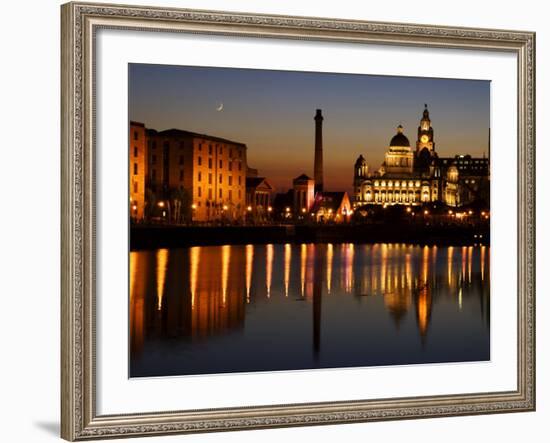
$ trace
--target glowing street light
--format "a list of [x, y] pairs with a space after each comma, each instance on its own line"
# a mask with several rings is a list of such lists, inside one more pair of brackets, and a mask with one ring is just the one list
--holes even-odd
[[223, 209], [225, 212], [228, 208], [228, 206], [227, 205], [223, 205]]
[[248, 206], [247, 209], [248, 212], [252, 211], [252, 207], [250, 206]]
[[285, 210], [288, 214], [290, 211], [290, 207], [286, 207]]
[[269, 213], [270, 212], [271, 212], [273, 208], [270, 206], [269, 205], [267, 209]]
[[165, 202], [161, 201], [159, 202], [158, 203], [158, 207], [162, 208], [164, 207], [164, 203]]
[[429, 213], [429, 211], [428, 210], [424, 210], [424, 215], [428, 215]]
[[193, 203], [191, 206], [191, 207], [194, 211], [197, 207], [197, 205]]

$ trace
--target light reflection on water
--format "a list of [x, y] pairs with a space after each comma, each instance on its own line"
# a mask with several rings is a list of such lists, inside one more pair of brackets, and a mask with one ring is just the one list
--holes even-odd
[[144, 376], [336, 367], [489, 360], [489, 247], [427, 247], [399, 244], [345, 244], [287, 244], [212, 246], [132, 252], [130, 256], [130, 310], [131, 376]]

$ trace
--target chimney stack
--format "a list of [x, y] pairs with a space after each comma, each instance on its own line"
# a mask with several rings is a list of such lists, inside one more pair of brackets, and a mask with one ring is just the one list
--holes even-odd
[[314, 119], [315, 121], [315, 146], [314, 169], [315, 193], [323, 191], [323, 147], [322, 130], [322, 126], [323, 118], [321, 109], [317, 109]]

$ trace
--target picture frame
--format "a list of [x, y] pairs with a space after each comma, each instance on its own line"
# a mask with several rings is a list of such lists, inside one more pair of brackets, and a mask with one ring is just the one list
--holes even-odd
[[[140, 436], [344, 423], [528, 411], [535, 411], [535, 34], [530, 32], [371, 22], [335, 19], [280, 16], [72, 2], [61, 6], [62, 40], [61, 191], [62, 284], [61, 309], [61, 437], [70, 441], [102, 438]], [[96, 313], [96, 257], [99, 246], [96, 234], [96, 189], [98, 177], [96, 166], [96, 34], [101, 28], [127, 31], [177, 33], [233, 37], [379, 45], [435, 49], [465, 49], [509, 53], [517, 57], [517, 383], [516, 390], [403, 397], [197, 409], [176, 411], [170, 409], [144, 413], [129, 410], [122, 413], [102, 415], [97, 413], [96, 328], [98, 319]]]

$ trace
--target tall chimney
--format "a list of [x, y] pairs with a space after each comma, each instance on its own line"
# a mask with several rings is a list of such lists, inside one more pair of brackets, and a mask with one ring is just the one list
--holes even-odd
[[323, 150], [322, 127], [323, 118], [322, 114], [321, 109], [317, 109], [314, 119], [315, 121], [315, 146], [314, 169], [315, 193], [323, 191]]

